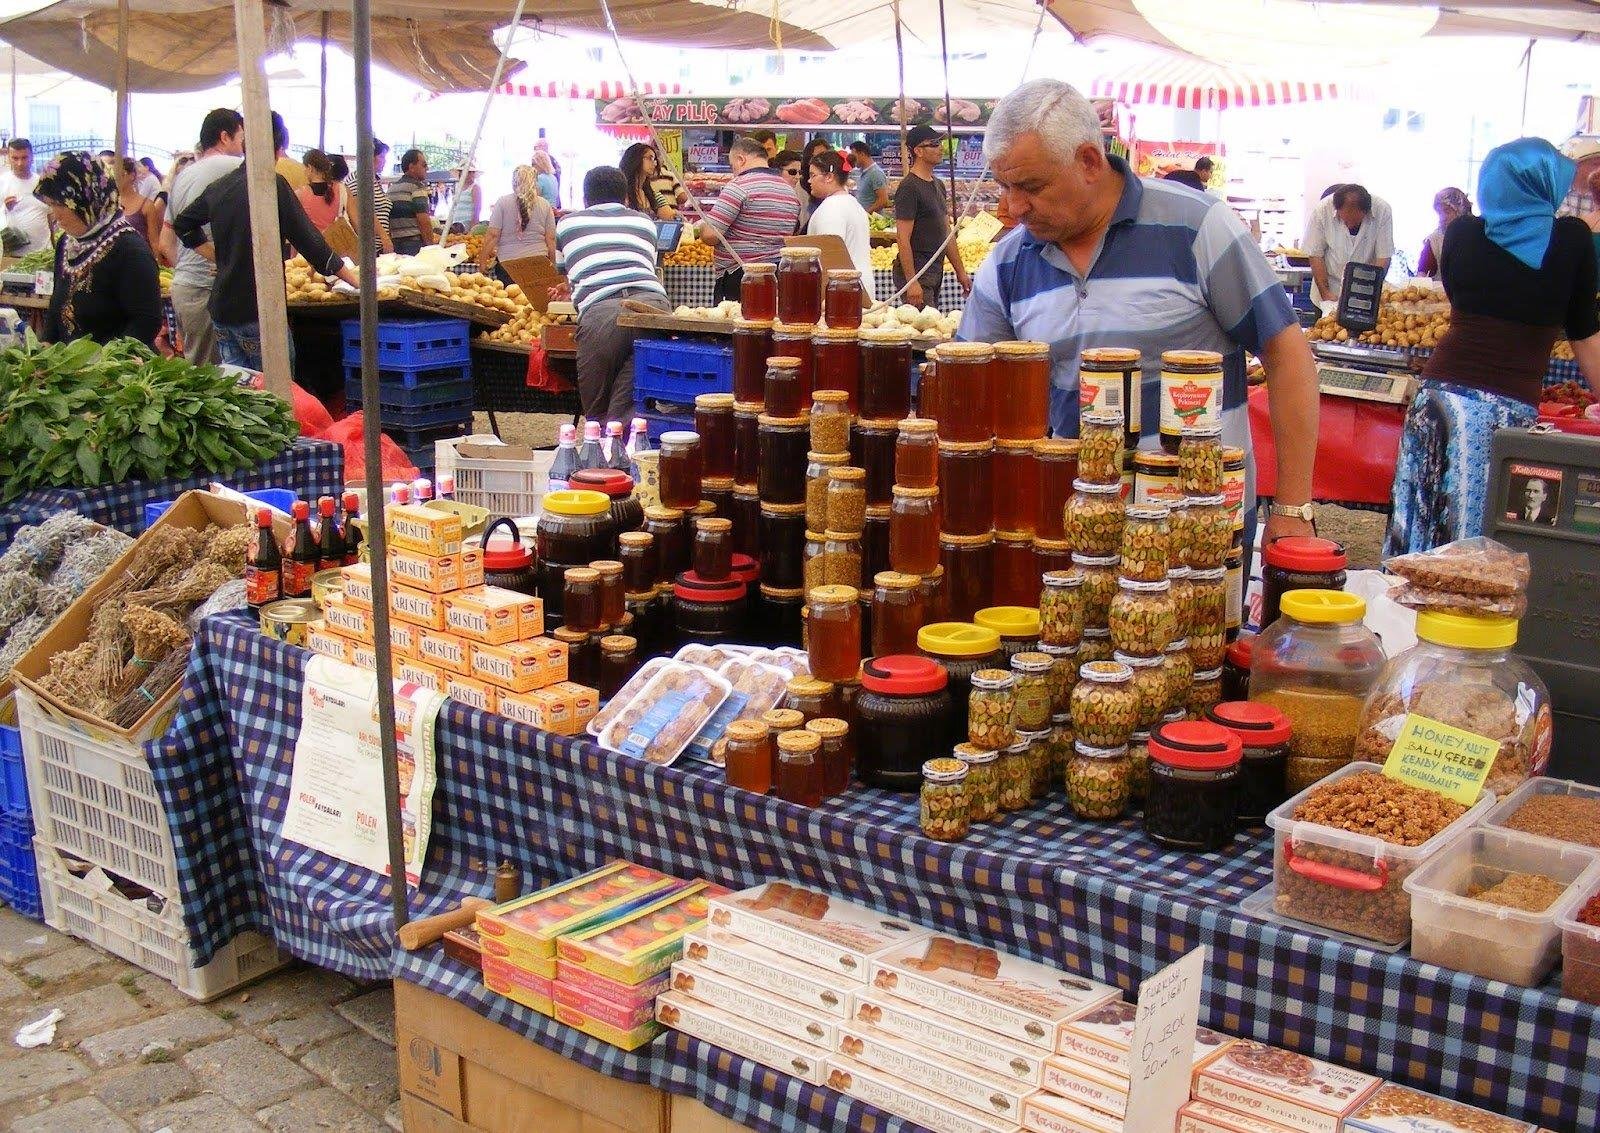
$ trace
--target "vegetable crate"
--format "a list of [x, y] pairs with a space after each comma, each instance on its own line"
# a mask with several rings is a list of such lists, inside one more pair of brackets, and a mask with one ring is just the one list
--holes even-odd
[[[421, 380], [429, 368], [469, 364], [471, 326], [466, 319], [446, 318], [380, 320], [377, 330], [377, 361], [381, 370], [411, 376], [410, 381]], [[346, 320], [341, 323], [344, 364], [359, 371], [361, 363], [361, 328], [359, 320]]]
[[20, 729], [15, 726], [0, 723], [0, 809], [26, 812], [30, 810]]
[[498, 460], [466, 457], [456, 452], [454, 466], [455, 500], [484, 508], [494, 515], [516, 517], [536, 515], [549, 484], [549, 464], [515, 459]]
[[34, 920], [42, 919], [42, 909], [33, 842], [33, 824], [31, 816], [25, 809], [20, 811], [7, 807], [0, 810], [0, 897], [17, 912]]
[[696, 395], [717, 392], [730, 392], [732, 388], [732, 346], [687, 339], [640, 338], [635, 341], [634, 385], [636, 398], [641, 402], [655, 400], [681, 405], [692, 405]]
[[34, 843], [45, 924], [52, 928], [95, 945], [173, 983], [178, 990], [198, 1001], [209, 1001], [281, 968], [289, 959], [269, 940], [253, 932], [242, 933], [220, 949], [206, 966], [197, 967], [178, 900], [143, 894], [137, 887], [120, 886], [97, 869], [55, 849], [41, 838]]

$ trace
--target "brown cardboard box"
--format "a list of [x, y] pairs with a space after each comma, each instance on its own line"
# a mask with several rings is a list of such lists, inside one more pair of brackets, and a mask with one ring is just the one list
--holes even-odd
[[412, 1133], [667, 1133], [669, 1127], [668, 1096], [659, 1090], [610, 1078], [571, 1061], [484, 1018], [468, 1007], [399, 979], [394, 984], [398, 1060], [406, 1129]]
[[671, 1133], [745, 1133], [748, 1127], [722, 1116], [698, 1101], [681, 1095], [672, 1095], [671, 1100]]

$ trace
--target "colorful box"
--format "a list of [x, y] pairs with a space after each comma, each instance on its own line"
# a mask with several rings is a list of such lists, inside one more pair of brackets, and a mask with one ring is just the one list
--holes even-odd
[[813, 1085], [822, 1085], [826, 1075], [829, 1052], [823, 1048], [787, 1037], [675, 992], [669, 991], [657, 998], [656, 1017], [658, 1022]]
[[443, 630], [445, 626], [444, 596], [401, 586], [391, 586], [389, 599], [391, 615], [396, 618], [424, 628]]
[[709, 899], [730, 891], [704, 882], [692, 882], [688, 887], [629, 913], [624, 917], [562, 936], [556, 943], [558, 959], [624, 984], [637, 984], [669, 968], [682, 954], [684, 935], [704, 925]]
[[484, 958], [481, 940], [475, 927], [466, 927], [445, 933], [441, 941], [445, 955], [456, 961], [481, 972]]
[[350, 663], [356, 667], [370, 671], [376, 671], [376, 651], [374, 646], [364, 643], [352, 642], [350, 653]]
[[402, 585], [436, 594], [443, 594], [459, 590], [463, 585], [460, 555], [432, 556], [391, 548], [388, 553], [388, 567], [390, 583]]
[[543, 689], [523, 694], [516, 694], [503, 691], [498, 695], [496, 711], [501, 715], [518, 722], [553, 734], [567, 736], [575, 735], [580, 731], [566, 698], [550, 689]]
[[370, 566], [364, 562], [341, 567], [342, 591], [342, 600], [348, 605], [358, 609], [369, 611], [373, 608], [373, 595]]
[[1124, 1123], [1121, 1118], [1110, 1116], [1072, 1101], [1045, 1093], [1038, 1093], [1027, 1100], [1023, 1115], [1023, 1126], [1033, 1133], [1124, 1133]]
[[715, 927], [803, 961], [865, 982], [873, 958], [929, 936], [924, 928], [831, 896], [781, 882], [772, 882], [712, 901], [711, 922]]
[[567, 646], [552, 639], [540, 637], [524, 642], [512, 642], [501, 645], [471, 644], [471, 675], [512, 693], [527, 693], [564, 681], [568, 675], [568, 659]]
[[464, 676], [471, 675], [471, 645], [463, 639], [444, 631], [420, 629], [417, 638], [417, 659], [434, 666], [448, 673]]
[[1045, 1080], [1047, 1054], [1039, 1048], [1004, 1038], [992, 1032], [966, 1025], [962, 1021], [926, 1011], [887, 995], [869, 996], [858, 999], [853, 1018], [857, 1024], [870, 1025], [887, 1034], [907, 1040], [934, 1053], [987, 1070], [1002, 1077], [1038, 1086]]
[[477, 914], [476, 925], [488, 956], [490, 944], [497, 942], [533, 957], [555, 962], [556, 942], [559, 936], [591, 927], [683, 887], [684, 883], [647, 867], [618, 860], [589, 873]]
[[323, 616], [324, 628], [364, 644], [372, 645], [373, 641], [370, 611], [360, 609], [335, 598], [329, 598], [323, 605]]
[[630, 1032], [654, 1021], [655, 996], [647, 997], [636, 1003], [630, 1005], [593, 995], [578, 986], [562, 982], [559, 978], [552, 985], [552, 994], [556, 1004], [582, 1013], [586, 1016], [619, 1032]]
[[1382, 1083], [1381, 1079], [1292, 1052], [1241, 1039], [1196, 1071], [1192, 1093], [1194, 1100], [1207, 1101], [1306, 1133], [1339, 1133], [1342, 1121], [1355, 1112]]
[[651, 1018], [637, 1028], [625, 1030], [612, 1026], [581, 1010], [559, 1003], [552, 1014], [557, 1020], [582, 1032], [623, 1050], [632, 1051], [652, 1041], [663, 1032], [663, 1026]]
[[544, 631], [543, 600], [498, 587], [483, 586], [450, 595], [445, 602], [447, 628], [468, 639], [486, 644], [502, 644], [539, 637]]
[[420, 635], [423, 631], [422, 627], [391, 618], [389, 623], [390, 633], [391, 653], [402, 657], [417, 658]]
[[1040, 964], [951, 937], [925, 934], [923, 938], [876, 956], [870, 964], [870, 981], [874, 992], [885, 992], [930, 1010], [1047, 1050], [1054, 1049], [1059, 1028], [1091, 1007], [1120, 997], [1117, 989]]
[[392, 658], [392, 677], [402, 682], [413, 684], [441, 694], [445, 694], [447, 675], [443, 671], [432, 665], [408, 658]]
[[308, 649], [315, 653], [348, 663], [350, 656], [351, 640], [342, 635], [327, 629], [325, 621], [317, 620], [307, 624], [305, 644]]
[[933, 1096], [910, 1083], [847, 1057], [835, 1055], [830, 1057], [826, 1085], [845, 1094], [903, 1118], [935, 1133], [1014, 1133], [1018, 1128], [1017, 1122], [994, 1117], [966, 1106]]
[[890, 1074], [935, 1096], [948, 1099], [1001, 1119], [1021, 1124], [1023, 1104], [1037, 1092], [1037, 1086], [1010, 1078], [1003, 1078], [988, 1071], [932, 1055], [925, 1049], [872, 1027], [848, 1024], [839, 1028], [836, 1051], [868, 1066]]
[[555, 1014], [555, 1004], [552, 993], [554, 982], [501, 959], [485, 953], [482, 957], [483, 982], [486, 988], [542, 1014], [551, 1015]]
[[499, 690], [485, 682], [452, 673], [447, 675], [445, 681], [445, 695], [460, 702], [487, 712], [497, 712], [499, 703]]
[[840, 1021], [772, 994], [768, 989], [744, 983], [704, 965], [681, 959], [672, 966], [670, 986], [672, 990], [788, 1037], [827, 1049], [836, 1049]]
[[[1125, 1093], [1126, 1080], [1130, 1072], [1129, 1057], [1137, 1012], [1134, 1004], [1119, 1000], [1096, 1006], [1068, 1022], [1057, 1035], [1056, 1052], [1071, 1062], [1099, 1072], [1099, 1077], [1122, 1081]], [[1235, 1039], [1200, 1026], [1196, 1033], [1194, 1064], [1197, 1068], [1230, 1045]]]
[[1284, 1126], [1204, 1102], [1190, 1101], [1180, 1110], [1176, 1133], [1288, 1133]]
[[1387, 1082], [1378, 1089], [1343, 1126], [1350, 1133], [1534, 1133], [1535, 1126], [1455, 1101]]
[[749, 984], [761, 987], [802, 1006], [842, 1020], [851, 1018], [857, 995], [865, 989], [853, 980], [771, 951], [708, 925], [707, 931], [686, 935], [684, 953], [686, 959]]
[[565, 697], [571, 705], [575, 731], [581, 731], [590, 720], [599, 712], [599, 695], [597, 690], [569, 680], [563, 680], [550, 687]]
[[557, 958], [556, 967], [556, 982], [575, 989], [592, 998], [603, 1000], [620, 1007], [630, 1009], [647, 1005], [653, 1002], [654, 998], [670, 987], [670, 972], [664, 971], [638, 984], [622, 984]]
[[461, 517], [453, 512], [438, 510], [420, 505], [392, 505], [384, 508], [389, 543], [395, 548], [428, 556], [456, 555], [462, 550], [463, 525]]

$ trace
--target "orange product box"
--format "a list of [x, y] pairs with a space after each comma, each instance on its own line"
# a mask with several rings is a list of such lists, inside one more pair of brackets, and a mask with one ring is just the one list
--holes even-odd
[[471, 645], [463, 639], [447, 632], [420, 629], [418, 633], [416, 658], [449, 673], [466, 676], [471, 673]]
[[487, 712], [497, 712], [500, 693], [496, 688], [482, 681], [452, 673], [446, 675], [445, 694], [451, 698]]
[[617, 860], [601, 868], [527, 896], [478, 912], [475, 923], [488, 956], [491, 942], [498, 942], [554, 964], [559, 936], [586, 929], [603, 920], [610, 920], [683, 887], [684, 883], [650, 868]]
[[521, 969], [485, 953], [482, 960], [483, 983], [486, 988], [545, 1015], [553, 1015], [555, 1008], [552, 981]]
[[498, 587], [482, 586], [450, 594], [445, 603], [447, 628], [471, 640], [493, 645], [526, 640], [540, 636], [544, 631], [543, 600]]
[[390, 634], [391, 654], [414, 659], [418, 657], [419, 635], [424, 631], [419, 627], [391, 618], [390, 623]]
[[1284, 1127], [1279, 1124], [1204, 1102], [1190, 1101], [1180, 1109], [1176, 1133], [1287, 1133]]
[[373, 643], [372, 629], [370, 612], [346, 604], [338, 599], [330, 598], [325, 602], [323, 610], [323, 619], [326, 629], [352, 639], [369, 645]]
[[393, 658], [392, 675], [394, 679], [418, 685], [424, 688], [443, 694], [445, 690], [446, 674], [436, 667], [425, 662], [407, 658]]
[[444, 602], [442, 596], [402, 586], [392, 585], [390, 589], [390, 609], [393, 617], [426, 628], [440, 630], [445, 629]]
[[351, 642], [349, 662], [356, 667], [370, 671], [376, 671], [376, 651], [373, 645], [356, 642]]
[[552, 995], [557, 1005], [580, 1012], [591, 1019], [621, 1032], [632, 1031], [654, 1020], [655, 996], [643, 997], [634, 1003], [628, 1004], [595, 995], [581, 987], [566, 982], [558, 978], [552, 985]]
[[581, 728], [574, 715], [571, 702], [553, 687], [522, 694], [501, 692], [498, 698], [496, 711], [507, 718], [556, 735], [570, 736], [578, 734]]
[[[1061, 1074], [1081, 1077], [1086, 1070], [1095, 1081], [1120, 1084], [1125, 1096], [1136, 1017], [1136, 1006], [1120, 999], [1097, 1005], [1066, 1023], [1057, 1033], [1056, 1052], [1064, 1059]], [[1193, 1065], [1199, 1067], [1235, 1040], [1202, 1026], [1197, 1028]], [[1088, 1101], [1097, 1108], [1107, 1108]], [[1120, 1108], [1106, 1111], [1120, 1113]]]
[[604, 1001], [612, 1007], [630, 1011], [637, 1009], [649, 1010], [656, 996], [670, 987], [671, 973], [666, 971], [638, 984], [623, 984], [565, 962], [557, 960], [556, 987], [566, 987], [592, 1000]]
[[438, 594], [459, 590], [462, 585], [459, 555], [433, 556], [392, 548], [388, 552], [388, 568], [390, 582]]
[[328, 630], [323, 620], [316, 620], [307, 624], [305, 643], [306, 647], [313, 652], [341, 661], [348, 662], [352, 643], [348, 638]]
[[524, 693], [547, 687], [568, 679], [568, 646], [552, 639], [540, 637], [529, 641], [492, 645], [473, 643], [471, 649], [471, 675], [488, 681], [501, 689], [515, 693]]
[[385, 515], [389, 542], [397, 549], [430, 556], [456, 555], [462, 550], [463, 528], [461, 517], [453, 512], [439, 510], [420, 505], [393, 505], [385, 508]]
[[515, 946], [502, 938], [488, 938], [479, 933], [480, 954], [484, 959], [495, 958], [514, 968], [542, 979], [553, 981], [557, 978], [558, 973], [556, 960], [535, 955], [523, 948]]
[[599, 711], [598, 690], [569, 680], [564, 680], [551, 687], [566, 697], [572, 706], [576, 729], [581, 730]]
[[1114, 1117], [1067, 1099], [1040, 1092], [1026, 1099], [1022, 1112], [1023, 1127], [1033, 1133], [1124, 1133], [1124, 1123], [1121, 1118]]
[[373, 607], [373, 596], [370, 566], [364, 562], [341, 567], [342, 589], [342, 598], [346, 604], [355, 608], [370, 611]]
[[683, 955], [683, 936], [704, 926], [710, 897], [724, 895], [731, 891], [703, 882], [694, 882], [682, 891], [671, 894], [620, 919], [563, 936], [556, 942], [559, 959], [622, 984], [637, 984], [668, 969]]

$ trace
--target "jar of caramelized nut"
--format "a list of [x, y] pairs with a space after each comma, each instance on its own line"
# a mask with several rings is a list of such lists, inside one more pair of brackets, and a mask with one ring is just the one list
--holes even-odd
[[1015, 682], [1015, 696], [1014, 723], [1019, 732], [1034, 732], [1048, 727], [1051, 714], [1051, 696], [1049, 680], [1053, 660], [1045, 654], [1037, 652], [1023, 652], [1014, 656], [1010, 663]]
[[1016, 678], [1003, 669], [983, 669], [972, 674], [968, 710], [967, 738], [970, 743], [989, 750], [1003, 749], [1016, 742], [1015, 712], [1016, 708]]
[[1067, 800], [1072, 810], [1080, 819], [1119, 819], [1127, 807], [1131, 793], [1132, 770], [1127, 745], [1104, 747], [1085, 744], [1080, 741], [1075, 744], [1074, 754], [1067, 766], [1065, 780]]
[[1064, 571], [1051, 571], [1043, 575], [1039, 609], [1040, 629], [1039, 637], [1041, 644], [1057, 647], [1076, 647], [1081, 640], [1084, 623], [1084, 610], [1083, 573], [1078, 569]]
[[1184, 492], [1188, 495], [1208, 496], [1223, 493], [1224, 460], [1220, 426], [1194, 426], [1182, 430], [1178, 455], [1180, 481]]
[[1050, 792], [1052, 773], [1052, 762], [1050, 742], [1052, 731], [1048, 728], [1018, 733], [1019, 744], [1025, 742], [1028, 746], [1028, 756], [1030, 775], [1030, 797], [1033, 802], [1046, 798]]
[[1072, 545], [1076, 554], [1102, 556], [1119, 554], [1126, 512], [1120, 482], [1097, 484], [1081, 479], [1075, 482], [1075, 491], [1067, 506], [1064, 518], [1065, 537]]
[[1109, 621], [1113, 644], [1119, 651], [1142, 657], [1158, 657], [1175, 637], [1176, 617], [1169, 584], [1165, 579], [1157, 582], [1141, 582], [1124, 578], [1119, 581], [1119, 592], [1110, 604]]
[[1160, 722], [1166, 709], [1167, 688], [1164, 667], [1164, 656], [1143, 657], [1117, 652], [1114, 656], [1115, 661], [1127, 665], [1133, 673], [1131, 684], [1136, 696], [1135, 730], [1149, 730]]
[[1078, 658], [1080, 669], [1084, 665], [1094, 661], [1108, 661], [1113, 659], [1114, 650], [1109, 629], [1092, 627], [1086, 627], [1079, 648]]
[[999, 752], [987, 750], [969, 743], [955, 745], [953, 755], [968, 767], [969, 819], [974, 823], [992, 821], [999, 809], [999, 771], [998, 766]]
[[1126, 508], [1126, 520], [1122, 535], [1120, 573], [1122, 578], [1150, 582], [1166, 580], [1173, 550], [1168, 522], [1168, 508], [1163, 505], [1145, 505]]
[[1078, 476], [1081, 481], [1098, 485], [1117, 484], [1120, 488], [1124, 462], [1124, 421], [1121, 413], [1100, 411], [1083, 414], [1080, 424], [1080, 444], [1078, 456]]
[[1076, 739], [1098, 747], [1114, 747], [1126, 744], [1137, 723], [1138, 697], [1132, 686], [1133, 672], [1129, 666], [1113, 661], [1097, 661], [1081, 665], [1079, 682], [1074, 688], [1071, 699], [1071, 713]]
[[941, 758], [927, 761], [922, 768], [923, 779], [920, 797], [920, 825], [923, 834], [931, 839], [943, 841], [959, 841], [967, 835], [970, 821], [969, 812], [970, 792], [966, 781], [969, 773], [967, 765], [957, 758]]
[[1226, 637], [1227, 597], [1224, 568], [1191, 570], [1190, 574], [1191, 600], [1188, 628], [1189, 650], [1196, 669], [1205, 670], [1221, 667], [1225, 659], [1227, 646]]
[[1019, 741], [1003, 750], [998, 757], [999, 797], [1000, 811], [1007, 812], [1024, 809], [1032, 802], [1032, 769], [1029, 756], [1029, 744], [1025, 741]]
[[1187, 514], [1187, 542], [1183, 548], [1183, 563], [1191, 568], [1206, 569], [1224, 567], [1233, 537], [1232, 521], [1221, 495], [1189, 496]]
[[1183, 708], [1187, 701], [1187, 691], [1194, 678], [1194, 665], [1189, 652], [1188, 638], [1179, 638], [1168, 645], [1163, 655], [1163, 673], [1166, 683], [1166, 702], [1162, 715], [1176, 707]]
[[1102, 630], [1108, 626], [1111, 603], [1118, 591], [1118, 573], [1119, 557], [1115, 555], [1092, 555], [1074, 553], [1072, 562], [1082, 577], [1081, 588], [1085, 629], [1097, 628]]
[[1052, 717], [1070, 712], [1070, 694], [1078, 679], [1078, 650], [1076, 646], [1059, 646], [1041, 644], [1038, 650], [1052, 662], [1047, 676]]

